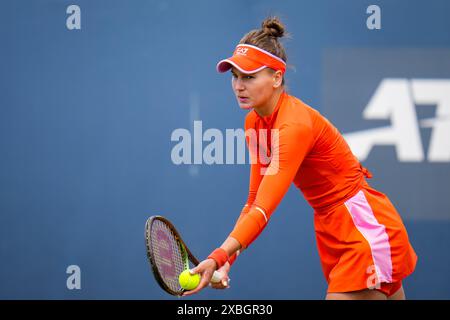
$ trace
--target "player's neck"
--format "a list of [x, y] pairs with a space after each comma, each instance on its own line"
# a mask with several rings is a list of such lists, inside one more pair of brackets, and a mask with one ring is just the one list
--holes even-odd
[[283, 88], [279, 88], [264, 105], [254, 108], [255, 111], [259, 116], [264, 117], [271, 115], [274, 112], [280, 98], [284, 90]]

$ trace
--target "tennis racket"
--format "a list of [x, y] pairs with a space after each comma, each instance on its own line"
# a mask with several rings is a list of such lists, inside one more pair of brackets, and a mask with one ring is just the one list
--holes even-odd
[[[199, 264], [198, 259], [194, 257], [183, 241], [172, 223], [162, 216], [152, 216], [146, 221], [145, 232], [145, 239], [147, 252], [147, 256], [150, 262], [155, 279], [162, 289], [172, 295], [181, 296], [185, 290], [180, 285], [178, 280], [179, 274], [190, 267], [189, 261], [195, 266]], [[221, 276], [219, 272], [215, 271], [211, 280], [211, 282], [217, 283], [220, 282]]]

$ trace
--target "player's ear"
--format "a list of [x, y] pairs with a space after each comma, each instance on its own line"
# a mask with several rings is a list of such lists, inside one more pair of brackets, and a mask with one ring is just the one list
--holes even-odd
[[273, 87], [276, 88], [280, 87], [282, 85], [283, 75], [281, 71], [279, 70], [278, 70], [274, 72], [272, 77], [273, 81]]

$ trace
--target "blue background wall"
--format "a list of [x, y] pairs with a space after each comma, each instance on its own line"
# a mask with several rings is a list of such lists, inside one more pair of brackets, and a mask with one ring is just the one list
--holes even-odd
[[[372, 127], [360, 116], [382, 77], [423, 77], [450, 78], [448, 55], [430, 65], [426, 58], [410, 66], [410, 74], [389, 72], [390, 56], [371, 55], [382, 67], [373, 81], [359, 82], [359, 78], [370, 77], [373, 67], [363, 71], [347, 60], [352, 72], [341, 70], [344, 83], [362, 83], [362, 92], [355, 101], [352, 86], [340, 86], [338, 90], [331, 90], [339, 67], [331, 65], [333, 54], [343, 48], [357, 55], [360, 49], [447, 49], [450, 45], [450, 3], [446, 1], [368, 1], [362, 0], [330, 1], [80, 1], [3, 1], [0, 8], [0, 299], [172, 299], [157, 286], [150, 271], [145, 252], [143, 232], [145, 221], [150, 215], [161, 214], [173, 221], [196, 256], [203, 257], [220, 244], [230, 231], [247, 197], [248, 165], [173, 165], [171, 133], [178, 128], [192, 130], [193, 120], [201, 120], [205, 129], [242, 128], [246, 111], [238, 109], [230, 85], [230, 76], [216, 74], [216, 61], [231, 54], [240, 38], [270, 14], [280, 15], [293, 39], [285, 42], [290, 63], [295, 67], [286, 73], [290, 93], [323, 112], [343, 133]], [[450, 299], [450, 236], [449, 163], [400, 163], [390, 147], [373, 149], [365, 164], [375, 175], [370, 183], [389, 195], [403, 217], [413, 245], [420, 257], [416, 272], [404, 282], [408, 298], [418, 299]], [[266, 230], [233, 267], [231, 288], [225, 291], [205, 290], [194, 299], [323, 299], [326, 289], [315, 244], [312, 210], [293, 186], [278, 208]], [[424, 187], [417, 172], [427, 177], [426, 185], [437, 192], [422, 193], [429, 206], [411, 215], [418, 191], [411, 186]], [[382, 30], [368, 30], [366, 9], [371, 3], [381, 6]], [[81, 7], [81, 30], [68, 30], [66, 9], [71, 3]], [[81, 290], [68, 290], [66, 267], [77, 264], [81, 269]], [[406, 177], [410, 188], [403, 191], [397, 181]], [[440, 73], [427, 74], [427, 68], [439, 70], [440, 62], [443, 66]], [[441, 214], [429, 216], [427, 211]]]

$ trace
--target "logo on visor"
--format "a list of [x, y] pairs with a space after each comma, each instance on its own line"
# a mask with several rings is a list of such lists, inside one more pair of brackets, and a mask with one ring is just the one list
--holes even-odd
[[239, 47], [238, 49], [237, 47], [236, 54], [243, 55], [247, 55], [248, 48]]

